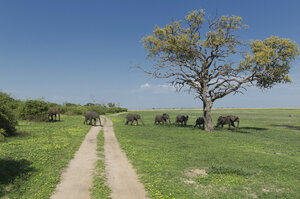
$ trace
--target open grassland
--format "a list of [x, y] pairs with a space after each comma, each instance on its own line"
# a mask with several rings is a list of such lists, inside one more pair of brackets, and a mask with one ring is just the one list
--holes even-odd
[[[241, 121], [239, 130], [228, 130], [227, 125], [213, 133], [206, 132], [197, 128], [192, 128], [197, 117], [202, 115], [201, 110], [172, 110], [134, 111], [142, 116], [145, 126], [125, 126], [125, 114], [119, 116], [111, 117], [114, 123], [114, 130], [122, 148], [125, 152], [140, 176], [141, 180], [144, 184], [150, 198], [182, 198], [186, 199], [203, 198], [300, 198], [300, 130], [284, 128], [276, 125], [300, 126], [300, 109], [214, 109], [213, 114], [213, 120], [215, 125], [219, 115], [238, 115]], [[157, 126], [153, 125], [155, 114], [169, 112], [173, 124], [177, 114], [186, 114], [190, 116], [187, 127], [165, 126]]]
[[19, 121], [19, 126], [17, 127], [18, 135], [16, 136], [6, 138], [5, 142], [0, 142], [0, 198], [14, 198], [18, 199], [22, 198], [26, 199], [35, 198], [49, 198], [60, 179], [61, 171], [68, 163], [72, 158], [74, 154], [78, 149], [84, 137], [90, 128], [91, 127], [83, 124], [83, 116], [62, 116], [61, 121], [55, 122], [39, 122]]

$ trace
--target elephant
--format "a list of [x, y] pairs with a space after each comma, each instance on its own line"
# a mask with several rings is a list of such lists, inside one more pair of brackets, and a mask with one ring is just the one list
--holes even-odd
[[163, 124], [167, 124], [167, 120], [168, 120], [170, 125], [171, 121], [170, 123], [170, 116], [166, 113], [161, 114], [163, 115], [156, 115], [154, 124], [158, 124], [162, 123]]
[[128, 124], [130, 121], [132, 126], [134, 120], [135, 121], [136, 121], [137, 126], [138, 124], [138, 120], [140, 120], [144, 126], [144, 124], [142, 120], [140, 115], [138, 114], [128, 114], [126, 117], [126, 121], [125, 125], [129, 125]]
[[87, 111], [84, 116], [85, 116], [85, 119], [84, 124], [88, 124], [87, 122], [89, 119], [89, 124], [92, 125], [92, 121], [94, 120], [94, 127], [96, 124], [97, 118], [99, 121], [101, 127], [101, 120], [100, 116], [97, 112], [91, 111]]
[[[234, 128], [239, 128], [239, 118], [238, 116], [228, 115], [230, 116], [220, 116], [218, 119], [217, 126], [215, 127], [219, 127], [221, 124], [221, 126], [223, 129], [223, 125], [228, 124], [228, 128], [229, 130], [232, 125]], [[237, 122], [238, 123], [237, 127], [235, 127], [234, 121], [235, 122]]]
[[202, 117], [198, 117], [194, 126], [194, 128], [198, 125], [200, 129], [200, 126], [202, 123], [203, 127], [204, 130], [204, 118]]
[[187, 114], [186, 116], [182, 115], [177, 115], [176, 120], [176, 122], [177, 126], [180, 122], [182, 127], [183, 125], [186, 126], [189, 116]]
[[[53, 118], [55, 122], [58, 115], [58, 118], [59, 122], [60, 120], [60, 110], [57, 108], [49, 108], [48, 113], [47, 111], [48, 117], [48, 121], [53, 121]], [[53, 117], [54, 115], [54, 119]]]

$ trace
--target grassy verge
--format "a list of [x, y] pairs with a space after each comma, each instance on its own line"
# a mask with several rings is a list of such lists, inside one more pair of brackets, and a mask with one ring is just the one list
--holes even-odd
[[18, 132], [19, 132], [17, 136], [6, 138], [4, 142], [0, 142], [0, 198], [25, 198], [23, 199], [37, 198], [41, 199], [50, 197], [60, 179], [61, 171], [68, 163], [72, 158], [74, 154], [78, 149], [84, 137], [90, 128], [90, 126], [83, 125], [83, 116], [62, 116], [60, 122], [39, 122], [19, 121]]
[[[241, 121], [239, 130], [227, 130], [227, 126], [223, 129], [218, 129], [213, 134], [193, 127], [196, 117], [202, 115], [201, 111], [191, 110], [157, 111], [143, 111], [139, 112], [144, 120], [146, 126], [125, 126], [124, 115], [111, 117], [114, 123], [114, 130], [122, 148], [125, 152], [140, 176], [151, 199], [152, 198], [186, 198], [190, 199], [199, 198], [300, 198], [300, 142], [300, 131], [276, 126], [281, 125], [300, 126], [300, 110], [282, 109], [226, 109], [213, 111], [214, 124], [219, 115], [238, 115]], [[163, 112], [169, 113], [173, 122], [177, 114], [188, 114], [190, 118], [187, 127], [165, 126], [153, 126], [155, 114]]]
[[97, 148], [99, 160], [97, 162], [95, 174], [93, 184], [93, 186], [90, 191], [91, 191], [92, 198], [97, 199], [106, 199], [110, 198], [110, 194], [111, 192], [109, 188], [106, 183], [106, 179], [104, 174], [105, 172], [104, 153], [104, 138], [103, 134], [104, 132], [103, 127], [98, 135], [98, 148]]

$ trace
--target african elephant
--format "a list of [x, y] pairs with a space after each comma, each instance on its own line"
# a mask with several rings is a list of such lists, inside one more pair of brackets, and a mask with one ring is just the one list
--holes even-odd
[[[232, 125], [233, 127], [238, 128], [239, 128], [239, 117], [237, 116], [229, 115], [231, 116], [220, 116], [218, 119], [217, 126], [215, 127], [219, 127], [221, 124], [221, 126], [223, 129], [223, 125], [228, 124], [228, 128], [229, 130]], [[237, 127], [235, 127], [235, 126], [234, 122], [237, 122], [238, 123]]]
[[204, 130], [204, 118], [202, 117], [198, 117], [194, 126], [194, 128], [198, 125], [200, 129], [200, 126], [202, 123], [203, 127]]
[[48, 121], [53, 121], [53, 115], [54, 117], [54, 121], [56, 121], [56, 117], [58, 116], [58, 120], [60, 120], [60, 110], [57, 108], [49, 108], [48, 113], [47, 111], [48, 117]]
[[91, 111], [87, 111], [84, 116], [85, 116], [85, 119], [84, 124], [87, 124], [88, 119], [89, 120], [89, 124], [92, 125], [92, 121], [94, 120], [94, 125], [96, 125], [97, 118], [99, 121], [101, 127], [101, 120], [100, 116], [97, 112]]
[[186, 116], [182, 115], [177, 115], [176, 120], [176, 122], [177, 126], [180, 122], [182, 127], [183, 125], [186, 126], [189, 116], [187, 114]]
[[136, 121], [137, 126], [138, 124], [138, 120], [140, 120], [144, 126], [144, 124], [142, 120], [140, 115], [138, 114], [128, 114], [126, 117], [126, 121], [125, 125], [129, 125], [128, 124], [130, 121], [132, 126], [134, 120], [135, 121]]
[[167, 124], [167, 120], [168, 120], [170, 125], [170, 116], [166, 113], [161, 114], [163, 115], [156, 115], [154, 124], [158, 124], [162, 123], [163, 124]]

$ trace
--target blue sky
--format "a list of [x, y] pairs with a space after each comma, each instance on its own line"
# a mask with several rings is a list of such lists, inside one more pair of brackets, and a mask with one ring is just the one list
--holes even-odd
[[[141, 42], [141, 38], [151, 33], [156, 25], [161, 26], [169, 23], [171, 19], [180, 20], [190, 11], [197, 9], [204, 9], [211, 17], [218, 11], [219, 15], [232, 14], [242, 17], [245, 24], [249, 24], [249, 29], [241, 33], [244, 41], [259, 39], [264, 39], [273, 35], [290, 38], [300, 45], [300, 28], [299, 24], [300, 16], [300, 1], [261, 0], [245, 1], [231, 0], [227, 1], [217, 0], [155, 0], [151, 1], [133, 0], [124, 1], [76, 0], [36, 0], [18, 1], [14, 0], [6, 1], [2, 0], [0, 6], [0, 90], [20, 99], [35, 99], [43, 97], [47, 100], [59, 103], [68, 102], [84, 104], [93, 101], [103, 103], [114, 102], [128, 108], [201, 108], [203, 103], [184, 91], [179, 93], [167, 85], [167, 80], [153, 79], [137, 69], [130, 69], [135, 64], [139, 64], [147, 68], [151, 67], [151, 63], [146, 58], [146, 53]], [[215, 102], [215, 107], [300, 107], [300, 58], [293, 63], [290, 75], [294, 80], [293, 84], [280, 85], [270, 90], [262, 91], [256, 88], [250, 88], [244, 95], [240, 94], [228, 96]]]

